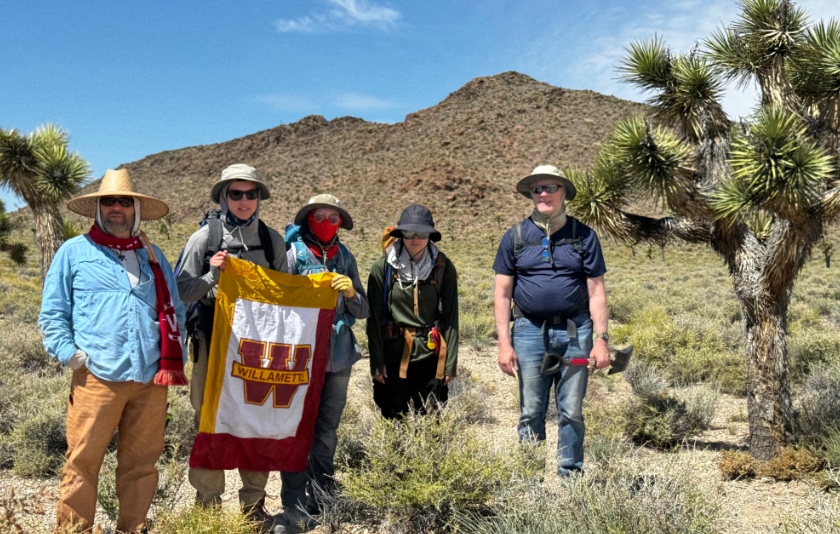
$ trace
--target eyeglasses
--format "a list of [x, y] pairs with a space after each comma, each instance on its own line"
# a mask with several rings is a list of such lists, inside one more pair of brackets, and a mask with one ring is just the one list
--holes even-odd
[[99, 201], [101, 205], [106, 207], [110, 207], [117, 203], [124, 208], [134, 207], [134, 201], [133, 197], [109, 197], [101, 197]]
[[329, 220], [330, 224], [334, 225], [338, 225], [342, 220], [340, 215], [334, 213], [327, 216], [322, 213], [314, 212], [312, 215], [313, 220], [317, 223], [322, 223], [325, 219]]
[[409, 240], [417, 238], [418, 239], [428, 239], [430, 235], [429, 233], [411, 232], [407, 232], [403, 231], [402, 234], [403, 239]]
[[538, 195], [542, 193], [542, 192], [546, 192], [550, 194], [556, 193], [562, 186], [558, 184], [549, 184], [547, 185], [533, 186], [529, 189], [533, 195]]
[[548, 237], [541, 237], [541, 244], [543, 248], [541, 255], [543, 262], [548, 263], [553, 265], [553, 258], [551, 252], [550, 242]]
[[228, 197], [230, 200], [239, 201], [245, 196], [249, 200], [254, 200], [259, 198], [259, 188], [244, 191], [240, 190], [228, 190]]

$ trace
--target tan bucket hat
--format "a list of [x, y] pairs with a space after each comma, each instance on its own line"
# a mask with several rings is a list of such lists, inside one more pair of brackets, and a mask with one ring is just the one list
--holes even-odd
[[74, 198], [68, 201], [67, 206], [71, 211], [90, 218], [95, 218], [98, 198], [106, 196], [130, 196], [138, 199], [140, 206], [140, 212], [141, 220], [152, 220], [159, 219], [167, 214], [169, 209], [166, 203], [152, 197], [135, 192], [132, 180], [126, 168], [116, 170], [108, 169], [100, 182], [99, 191]]
[[576, 195], [576, 189], [573, 183], [558, 169], [554, 166], [550, 165], [542, 165], [535, 167], [531, 174], [521, 179], [517, 184], [516, 188], [521, 194], [530, 199], [531, 195], [530, 188], [532, 184], [542, 178], [551, 178], [563, 184], [565, 191], [565, 201], [572, 201]]
[[342, 222], [340, 228], [347, 230], [352, 230], [354, 225], [351, 217], [347, 211], [342, 207], [339, 199], [331, 194], [319, 194], [309, 199], [306, 205], [301, 208], [294, 218], [294, 223], [299, 226], [303, 225], [307, 217], [310, 212], [320, 208], [331, 208], [337, 210], [341, 216]]
[[211, 200], [219, 205], [220, 201], [220, 194], [223, 187], [232, 181], [239, 180], [250, 181], [256, 183], [260, 191], [260, 200], [266, 200], [270, 198], [270, 194], [267, 187], [260, 178], [255, 168], [245, 164], [233, 164], [224, 169], [221, 174], [221, 179], [215, 184], [211, 190]]

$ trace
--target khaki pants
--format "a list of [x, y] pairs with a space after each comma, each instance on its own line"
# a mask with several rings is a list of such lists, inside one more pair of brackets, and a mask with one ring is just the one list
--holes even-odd
[[[190, 483], [197, 491], [197, 502], [204, 505], [220, 504], [225, 488], [224, 470], [215, 470], [200, 468], [190, 468], [188, 475]], [[190, 387], [191, 403], [195, 411], [195, 425], [198, 430], [208, 367], [208, 350], [204, 340], [200, 340], [198, 350], [198, 359], [194, 364]], [[239, 501], [246, 510], [262, 502], [266, 494], [265, 488], [269, 477], [269, 472], [250, 471], [239, 469], [239, 474], [242, 481], [242, 487], [239, 491]]]
[[119, 503], [119, 512], [116, 529], [121, 532], [140, 532], [146, 525], [146, 517], [157, 487], [158, 473], [155, 465], [163, 450], [167, 395], [167, 387], [135, 382], [112, 382], [99, 379], [83, 367], [73, 373], [66, 425], [68, 449], [59, 487], [60, 496], [57, 508], [57, 530], [90, 529], [94, 521], [99, 471], [115, 430], [119, 430], [117, 455], [116, 490]]

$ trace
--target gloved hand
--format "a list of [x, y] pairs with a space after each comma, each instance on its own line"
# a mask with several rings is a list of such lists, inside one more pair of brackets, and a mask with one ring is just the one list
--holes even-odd
[[354, 297], [356, 293], [351, 280], [348, 276], [338, 274], [333, 279], [331, 283], [331, 288], [340, 292], [345, 298], [350, 299]]

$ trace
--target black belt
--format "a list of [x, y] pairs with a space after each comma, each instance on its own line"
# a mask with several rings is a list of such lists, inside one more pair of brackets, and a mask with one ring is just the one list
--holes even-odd
[[565, 324], [569, 339], [577, 339], [577, 327], [572, 318], [578, 315], [589, 312], [589, 304], [587, 300], [576, 310], [569, 315], [541, 316], [529, 316], [523, 313], [519, 307], [514, 301], [512, 309], [512, 316], [514, 320], [521, 317], [534, 321], [542, 323], [541, 329], [544, 333], [546, 325], [555, 326]]

